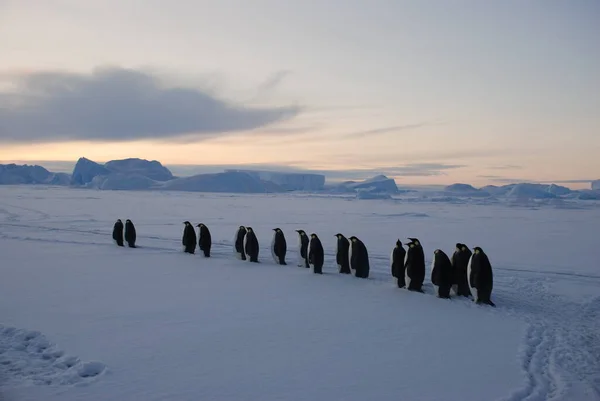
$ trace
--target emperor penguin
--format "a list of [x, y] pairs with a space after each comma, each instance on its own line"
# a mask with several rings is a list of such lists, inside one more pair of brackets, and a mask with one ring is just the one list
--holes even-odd
[[472, 256], [470, 257], [467, 268], [467, 273], [470, 287], [472, 291], [474, 299], [477, 304], [486, 304], [495, 307], [495, 305], [491, 300], [491, 295], [493, 287], [493, 276], [492, 267], [488, 257], [484, 252], [481, 247], [474, 247]]
[[304, 230], [295, 230], [298, 234], [298, 266], [304, 266], [305, 268], [309, 268], [308, 258], [308, 254], [307, 252], [308, 248], [309, 240], [308, 236]]
[[395, 278], [398, 288], [402, 288], [406, 286], [405, 277], [405, 270], [404, 263], [406, 252], [403, 247], [402, 242], [398, 239], [395, 246], [392, 251], [390, 256], [391, 274]]
[[247, 231], [244, 226], [239, 226], [239, 228], [237, 229], [233, 239], [233, 249], [234, 253], [238, 259], [242, 260], [246, 260], [244, 248], [244, 239]]
[[189, 221], [185, 221], [183, 224], [185, 225], [182, 240], [183, 249], [185, 253], [195, 254], [196, 244], [196, 236], [195, 229]]
[[370, 271], [369, 259], [367, 249], [363, 242], [355, 236], [351, 236], [349, 239], [349, 260], [351, 269], [354, 273], [355, 277], [362, 278], [368, 278]]
[[435, 290], [435, 294], [440, 298], [450, 298], [450, 290], [454, 277], [453, 267], [449, 258], [446, 253], [439, 249], [434, 250], [433, 260], [431, 266], [431, 280]]
[[250, 262], [258, 263], [259, 248], [259, 244], [255, 233], [251, 227], [246, 227], [246, 233], [243, 241], [244, 251], [246, 255], [246, 259]]
[[351, 274], [350, 264], [349, 259], [349, 247], [350, 245], [348, 240], [343, 234], [339, 233], [335, 235], [337, 237], [336, 260], [340, 274]]
[[122, 222], [119, 218], [115, 223], [113, 227], [112, 237], [114, 242], [119, 246], [124, 246], [123, 241], [123, 231], [124, 227]]
[[271, 244], [271, 253], [274, 260], [276, 264], [286, 265], [285, 258], [287, 250], [287, 245], [284, 233], [280, 228], [273, 228], [274, 232]]
[[408, 244], [408, 248], [405, 257], [404, 265], [405, 269], [405, 278], [406, 288], [411, 291], [423, 292], [422, 287], [425, 277], [425, 261], [423, 248], [419, 240], [415, 238], [407, 238], [412, 241]]
[[307, 254], [308, 254], [308, 264], [313, 268], [313, 273], [318, 274], [322, 274], [322, 269], [324, 262], [324, 250], [321, 241], [315, 233], [311, 233], [310, 238]]
[[130, 219], [127, 219], [125, 225], [125, 240], [130, 248], [135, 248], [136, 236], [136, 230], [134, 225]]
[[457, 243], [456, 248], [451, 258], [451, 262], [453, 266], [454, 274], [454, 278], [452, 288], [454, 294], [458, 296], [470, 297], [472, 295], [469, 287], [467, 273], [467, 266], [471, 257], [472, 253], [470, 249], [465, 244]]
[[205, 257], [210, 257], [210, 252], [212, 244], [211, 234], [207, 226], [202, 223], [200, 223], [196, 226], [199, 227], [198, 242], [199, 249], [203, 251]]

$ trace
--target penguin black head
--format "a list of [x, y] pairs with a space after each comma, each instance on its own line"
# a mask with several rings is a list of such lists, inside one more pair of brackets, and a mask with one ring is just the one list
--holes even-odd
[[396, 243], [396, 247], [402, 247], [402, 242], [398, 239]]
[[416, 238], [412, 238], [408, 237], [409, 240], [410, 238], [411, 242], [412, 243], [417, 246], [421, 244], [420, 243], [418, 239]]
[[273, 228], [274, 231], [279, 232], [282, 230], [279, 228]]
[[185, 221], [185, 222], [182, 223], [186, 225], [186, 226], [191, 224], [190, 223], [189, 221]]
[[473, 250], [475, 254], [484, 253], [481, 247], [476, 246], [476, 247], [473, 248]]
[[252, 232], [254, 230], [250, 227], [246, 227], [246, 229], [248, 232]]
[[310, 236], [312, 237], [310, 238], [318, 238], [316, 234], [314, 233], [313, 232]]
[[244, 229], [245, 231], [245, 226], [240, 225], [239, 228], [240, 229]]
[[128, 219], [127, 218], [126, 223], [131, 223], [131, 221], [132, 220]]
[[358, 241], [358, 238], [355, 236], [351, 236], [349, 239], [349, 241], [354, 242]]
[[117, 222], [122, 223], [121, 219], [117, 219]]
[[305, 231], [303, 230], [294, 230], [301, 236], [306, 235]]
[[202, 223], [200, 223], [196, 226], [198, 227], [202, 227], [205, 225]]

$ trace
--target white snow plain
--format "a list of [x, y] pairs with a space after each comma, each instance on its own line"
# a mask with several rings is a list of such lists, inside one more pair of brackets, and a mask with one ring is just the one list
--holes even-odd
[[[565, 207], [433, 202], [426, 203], [288, 194], [266, 195], [236, 195], [203, 193], [102, 191], [50, 187], [2, 186], [0, 192], [0, 400], [18, 400], [311, 400], [438, 400], [485, 401], [600, 400], [600, 268], [597, 255], [600, 209], [595, 202], [571, 209]], [[457, 298], [444, 300], [434, 297], [429, 268], [434, 249], [441, 248], [451, 257], [456, 241], [484, 248], [494, 267], [493, 308]], [[427, 272], [424, 295], [396, 288], [389, 270], [389, 256], [397, 238], [406, 243], [406, 237], [418, 237], [425, 248]], [[334, 254], [337, 232], [364, 240], [372, 263], [369, 280], [338, 274]], [[327, 252], [323, 276], [297, 265], [297, 229], [318, 233]], [[180, 251], [184, 220], [208, 225], [213, 237], [212, 258]], [[261, 245], [260, 264], [240, 262], [232, 253], [231, 235], [239, 225], [252, 226]], [[137, 230], [139, 249], [119, 248], [111, 240], [112, 227], [117, 218], [133, 220]], [[283, 229], [288, 242], [287, 266], [275, 265], [268, 249], [274, 227]]]

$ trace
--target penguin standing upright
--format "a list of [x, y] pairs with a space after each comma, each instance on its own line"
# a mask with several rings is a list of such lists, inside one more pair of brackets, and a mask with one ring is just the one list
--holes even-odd
[[451, 260], [454, 272], [454, 277], [452, 289], [454, 293], [458, 296], [470, 297], [472, 295], [469, 286], [467, 274], [467, 267], [472, 254], [471, 250], [466, 245], [461, 243], [457, 243], [455, 252], [453, 254]]
[[194, 228], [189, 221], [185, 221], [184, 224], [185, 225], [182, 240], [183, 249], [185, 253], [195, 254], [196, 244], [196, 234]]
[[128, 244], [129, 248], [135, 248], [136, 236], [136, 230], [134, 225], [130, 219], [127, 219], [125, 225], [125, 239]]
[[467, 268], [467, 272], [469, 281], [469, 286], [472, 290], [474, 298], [477, 304], [485, 304], [496, 307], [495, 305], [491, 300], [491, 295], [493, 287], [493, 273], [491, 264], [488, 257], [480, 247], [474, 247], [472, 256], [470, 257]]
[[303, 266], [309, 269], [308, 259], [308, 255], [307, 251], [308, 249], [309, 239], [307, 235], [304, 230], [296, 230], [299, 236], [298, 239], [298, 266]]
[[362, 278], [369, 278], [370, 268], [369, 259], [367, 249], [363, 242], [355, 236], [349, 237], [349, 260], [351, 269], [354, 273], [355, 277]]
[[280, 228], [273, 228], [274, 232], [271, 244], [271, 250], [272, 256], [276, 264], [286, 265], [285, 258], [287, 250], [287, 245], [284, 233]]
[[250, 262], [258, 263], [259, 248], [259, 244], [256, 235], [251, 227], [246, 227], [246, 234], [243, 241], [244, 247], [244, 251], [246, 255], [246, 259]]
[[406, 252], [402, 245], [402, 242], [398, 239], [395, 246], [392, 251], [390, 258], [391, 272], [396, 281], [398, 288], [402, 288], [406, 286], [405, 279], [405, 270], [404, 263]]
[[196, 226], [199, 227], [198, 242], [199, 249], [203, 251], [205, 257], [210, 257], [210, 253], [212, 242], [210, 231], [206, 225], [202, 223], [200, 223]]
[[324, 262], [324, 250], [321, 241], [315, 233], [312, 232], [308, 248], [308, 263], [312, 268], [314, 273], [318, 274], [322, 274], [322, 269]]
[[431, 280], [435, 290], [436, 295], [440, 298], [450, 298], [450, 289], [453, 283], [454, 275], [453, 267], [449, 258], [446, 253], [439, 249], [434, 250], [433, 260], [431, 266]]
[[233, 239], [233, 251], [237, 258], [242, 260], [246, 260], [244, 248], [244, 239], [247, 231], [244, 226], [240, 226], [236, 231], [235, 235]]
[[339, 233], [335, 235], [337, 237], [336, 260], [339, 269], [339, 273], [344, 274], [351, 274], [350, 264], [349, 259], [349, 243], [347, 238], [343, 234]]
[[115, 243], [119, 246], [124, 246], [123, 241], [123, 231], [124, 227], [122, 222], [119, 218], [115, 223], [113, 227], [112, 237]]
[[406, 253], [404, 265], [405, 267], [405, 276], [406, 288], [412, 291], [423, 292], [422, 287], [425, 277], [425, 261], [423, 249], [418, 239], [414, 238], [408, 238], [412, 241], [408, 245], [408, 249]]

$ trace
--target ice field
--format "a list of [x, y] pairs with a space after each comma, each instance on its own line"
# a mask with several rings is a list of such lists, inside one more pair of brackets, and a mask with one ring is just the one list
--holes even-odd
[[[600, 277], [599, 246], [600, 208], [597, 203], [535, 207], [492, 204], [358, 200], [353, 198], [302, 194], [246, 195], [170, 192], [103, 191], [35, 186], [0, 186], [0, 400], [262, 400], [350, 401], [425, 400], [489, 401], [600, 400]], [[493, 308], [457, 298], [442, 300], [433, 295], [429, 267], [434, 250], [439, 247], [451, 257], [456, 241], [485, 249], [494, 269]], [[418, 237], [426, 250], [426, 295], [396, 288], [390, 273], [389, 256], [397, 238], [406, 243], [408, 237]], [[369, 250], [371, 274], [368, 280], [338, 274], [334, 253], [337, 232], [361, 238]], [[297, 228], [319, 235], [326, 251], [323, 276], [297, 266]], [[208, 225], [213, 239], [212, 258], [180, 251], [184, 220]], [[235, 259], [232, 249], [232, 238], [239, 224], [253, 227], [260, 243], [259, 265]], [[132, 220], [136, 226], [139, 249], [119, 248], [111, 240], [112, 226], [117, 218]], [[275, 226], [284, 230], [288, 244], [287, 267], [274, 264], [269, 248]]]

